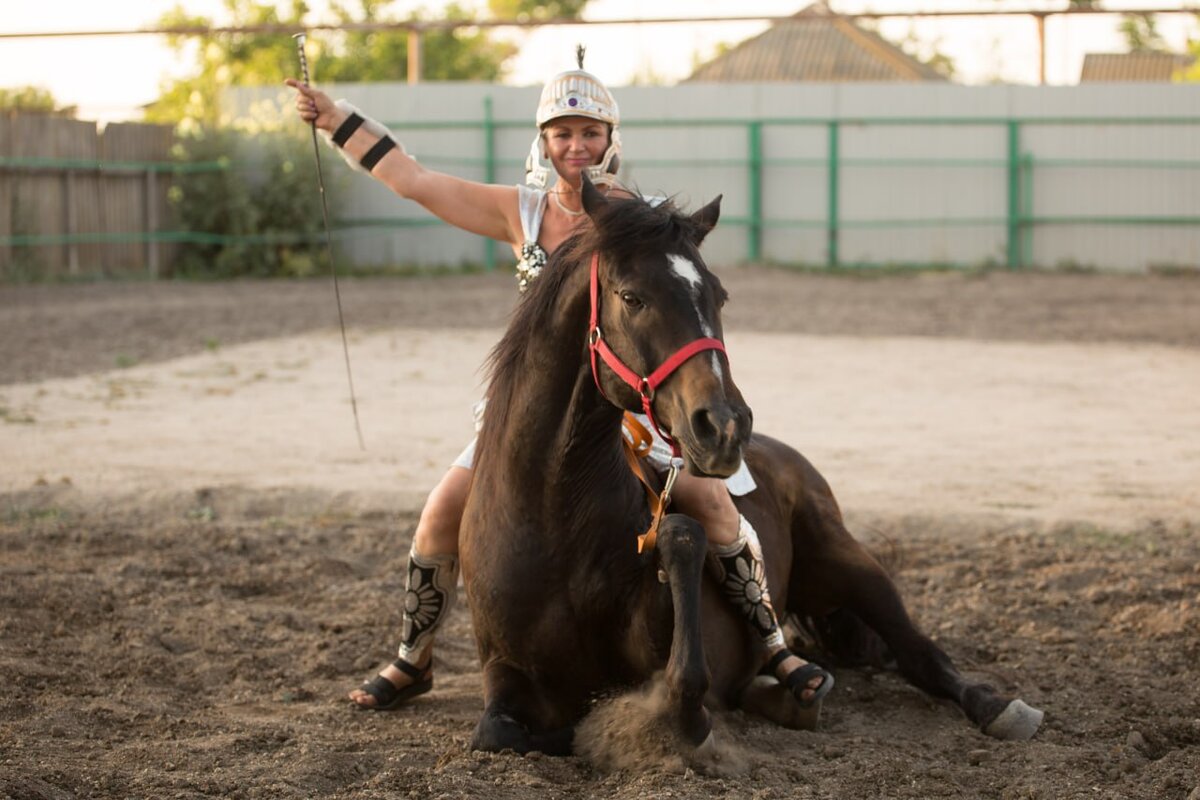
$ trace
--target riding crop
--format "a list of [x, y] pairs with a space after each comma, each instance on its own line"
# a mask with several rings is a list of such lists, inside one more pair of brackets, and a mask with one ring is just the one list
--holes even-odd
[[[332, 275], [349, 390], [350, 399], [358, 442], [361, 449], [366, 450], [361, 430], [352, 374], [338, 278], [334, 262], [332, 240], [329, 219], [328, 208], [315, 120], [311, 124], [311, 134], [320, 195], [327, 257]], [[309, 70], [305, 50], [306, 34], [302, 32], [292, 35], [296, 39], [303, 81], [306, 86], [310, 85]]]

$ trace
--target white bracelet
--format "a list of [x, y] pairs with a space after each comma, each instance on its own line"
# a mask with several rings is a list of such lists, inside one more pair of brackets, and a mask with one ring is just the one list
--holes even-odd
[[[355, 106], [344, 99], [336, 100], [335, 106], [347, 115], [357, 114], [364, 120], [360, 128], [380, 139], [389, 138], [396, 142], [397, 149], [402, 153], [408, 155], [403, 145], [395, 138], [387, 127], [375, 120], [361, 113]], [[319, 132], [328, 145], [333, 148], [352, 169], [363, 174], [370, 174], [356, 159], [347, 153], [333, 141], [333, 133], [322, 129]]]

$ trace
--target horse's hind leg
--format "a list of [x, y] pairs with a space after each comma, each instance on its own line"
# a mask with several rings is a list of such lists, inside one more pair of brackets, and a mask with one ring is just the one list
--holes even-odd
[[658, 536], [658, 545], [662, 569], [666, 574], [672, 597], [674, 621], [671, 649], [666, 672], [666, 681], [672, 708], [676, 711], [683, 739], [692, 745], [699, 746], [707, 740], [711, 731], [711, 720], [702, 702], [711, 682], [702, 644], [700, 618], [702, 574], [708, 544], [703, 529], [692, 518], [672, 513], [663, 519]]
[[[1026, 705], [1022, 700], [1003, 697], [990, 685], [968, 681], [957, 670], [949, 657], [913, 623], [893, 582], [879, 563], [842, 528], [833, 538], [831, 545], [818, 554], [798, 552], [797, 557], [802, 564], [802, 580], [793, 586], [801, 592], [823, 581], [825, 591], [839, 599], [842, 606], [856, 615], [879, 635], [895, 657], [898, 669], [907, 680], [932, 695], [946, 697], [958, 703], [971, 721], [989, 735], [1003, 739], [1028, 739], [1036, 733], [1043, 716], [1042, 712]], [[843, 618], [841, 634], [856, 633]]]

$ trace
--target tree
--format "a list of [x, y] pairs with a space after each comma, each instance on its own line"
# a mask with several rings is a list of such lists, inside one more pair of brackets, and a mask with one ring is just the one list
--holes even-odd
[[[1178, 78], [1184, 82], [1200, 82], [1200, 39], [1189, 39], [1187, 50], [1192, 59], [1192, 63]], [[1200, 22], [1200, 14], [1197, 14], [1197, 21]]]
[[11, 111], [21, 111], [54, 114], [65, 116], [74, 116], [75, 110], [73, 106], [59, 106], [52, 93], [44, 88], [32, 86], [22, 86], [9, 89], [0, 88], [0, 110]]
[[1165, 52], [1167, 49], [1165, 41], [1158, 31], [1155, 18], [1148, 14], [1127, 14], [1119, 25], [1118, 29], [1126, 39], [1130, 52]]
[[[165, 84], [158, 99], [146, 112], [147, 121], [174, 122], [190, 119], [207, 126], [219, 125], [219, 93], [228, 86], [276, 85], [298, 72], [295, 42], [285, 34], [240, 33], [200, 37], [194, 74]], [[407, 80], [409, 36], [404, 28], [372, 31], [344, 31], [313, 38], [309, 45], [316, 80], [323, 82], [347, 82]], [[518, 51], [515, 45], [495, 39], [488, 31], [476, 28], [436, 29], [422, 30], [422, 76], [430, 80], [471, 80], [494, 81], [502, 77], [505, 63]], [[282, 25], [303, 28], [309, 5], [303, 0], [289, 0], [281, 5], [267, 0], [224, 0], [231, 26]], [[577, 17], [588, 0], [488, 0], [491, 13], [504, 18], [539, 19], [557, 17]], [[334, 0], [329, 9], [338, 23], [401, 22], [385, 13], [390, 0], [355, 0], [353, 6]], [[187, 15], [179, 5], [159, 20], [162, 27], [211, 27], [209, 18]], [[469, 21], [475, 18], [469, 10], [453, 2], [444, 8], [444, 19]], [[172, 36], [168, 43], [182, 52], [194, 37]], [[405, 21], [420, 22], [424, 17], [415, 13]]]
[[[235, 85], [275, 85], [297, 72], [295, 41], [285, 34], [238, 33], [198, 37], [195, 74], [165, 83], [158, 98], [145, 112], [146, 121], [168, 123], [191, 119], [204, 126], [219, 125], [219, 97], [222, 89]], [[293, 25], [299, 28], [308, 9], [304, 0], [292, 0], [282, 16], [273, 4], [251, 0], [223, 0], [230, 14], [232, 26]], [[211, 19], [199, 16], [188, 16], [179, 5], [158, 20], [161, 27], [211, 27]], [[168, 37], [169, 45], [178, 51], [184, 50], [192, 37], [178, 35]]]
[[[409, 36], [405, 29], [371, 31], [347, 31], [332, 37], [320, 60], [320, 80], [327, 82], [407, 81]], [[504, 63], [516, 53], [516, 46], [495, 40], [482, 31], [459, 28], [454, 30], [428, 29], [422, 32], [422, 78], [430, 80], [473, 80], [494, 81], [502, 76]], [[392, 22], [399, 21], [382, 13], [387, 0], [360, 0], [358, 15], [339, 3], [331, 4], [331, 11], [340, 23], [363, 22]], [[444, 19], [469, 21], [473, 16], [455, 2], [444, 8]], [[420, 15], [413, 15], [408, 21], [421, 21]]]
[[514, 19], [522, 21], [544, 21], [554, 19], [577, 19], [588, 0], [488, 0], [488, 6], [494, 16], [500, 19]]
[[931, 42], [925, 43], [917, 36], [915, 28], [910, 20], [906, 36], [900, 41], [895, 44], [909, 56], [948, 79], [952, 79], [956, 73], [956, 65], [951, 57], [941, 52], [940, 47], [942, 42], [940, 37]]

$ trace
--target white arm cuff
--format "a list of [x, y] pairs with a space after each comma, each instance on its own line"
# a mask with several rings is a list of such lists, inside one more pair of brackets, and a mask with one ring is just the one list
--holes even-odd
[[[364, 120], [360, 128], [380, 139], [390, 136], [396, 143], [397, 149], [406, 156], [408, 155], [403, 145], [395, 138], [387, 127], [372, 118], [365, 115], [356, 106], [341, 98], [335, 104], [337, 108], [347, 114], [357, 113]], [[356, 159], [333, 142], [333, 133], [325, 130], [320, 130], [319, 133], [328, 145], [333, 148], [352, 169], [363, 174], [370, 174]]]

